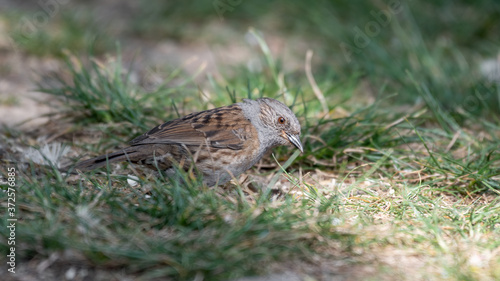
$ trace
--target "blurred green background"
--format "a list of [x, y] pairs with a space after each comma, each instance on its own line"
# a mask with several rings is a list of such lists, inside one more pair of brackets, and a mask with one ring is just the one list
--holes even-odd
[[[453, 1], [449, 0], [431, 1], [262, 1], [229, 0], [199, 1], [63, 1], [50, 0], [46, 1], [4, 1], [0, 15], [16, 45], [24, 52], [38, 56], [61, 56], [64, 49], [85, 54], [91, 50], [94, 55], [116, 52], [114, 43], [119, 42], [123, 49], [143, 48], [167, 41], [185, 49], [202, 44], [210, 49], [214, 46], [225, 48], [248, 48], [252, 43], [246, 35], [250, 27], [255, 28], [269, 44], [277, 61], [277, 71], [285, 71], [288, 88], [308, 87], [303, 67], [306, 49], [314, 50], [313, 69], [315, 78], [331, 106], [354, 95], [358, 98], [351, 100], [362, 104], [387, 96], [389, 104], [411, 105], [421, 102], [428, 102], [428, 93], [438, 101], [439, 107], [451, 113], [459, 122], [463, 121], [463, 111], [476, 115], [488, 116], [499, 115], [500, 103], [498, 84], [499, 80], [500, 1]], [[263, 75], [250, 71], [243, 64], [235, 65], [224, 76], [228, 85], [235, 85], [251, 76]], [[271, 84], [266, 89], [277, 90]], [[216, 61], [223, 65], [228, 62]], [[287, 65], [296, 66], [287, 69]]]

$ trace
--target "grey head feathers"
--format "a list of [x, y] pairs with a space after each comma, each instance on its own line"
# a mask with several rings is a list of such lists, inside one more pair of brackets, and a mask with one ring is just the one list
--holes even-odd
[[241, 103], [237, 104], [241, 107], [246, 118], [250, 120], [257, 130], [261, 146], [261, 154], [272, 148], [279, 145], [293, 145], [303, 152], [303, 148], [299, 138], [301, 129], [300, 124], [295, 115], [286, 105], [274, 99], [266, 98], [262, 98], [255, 100], [244, 99]]

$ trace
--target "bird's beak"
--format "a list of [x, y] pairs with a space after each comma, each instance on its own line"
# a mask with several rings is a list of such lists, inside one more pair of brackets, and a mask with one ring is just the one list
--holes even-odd
[[285, 134], [286, 136], [291, 143], [298, 149], [303, 153], [303, 147], [300, 140], [298, 135], [294, 135], [286, 133]]

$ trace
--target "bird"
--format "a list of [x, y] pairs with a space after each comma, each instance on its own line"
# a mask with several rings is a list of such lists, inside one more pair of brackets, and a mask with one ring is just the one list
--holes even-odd
[[193, 113], [157, 126], [129, 142], [129, 146], [114, 152], [76, 163], [74, 169], [84, 173], [105, 166], [109, 163], [122, 162], [126, 161], [164, 172], [169, 176], [175, 176], [177, 167], [187, 170], [194, 164], [197, 171], [203, 175], [203, 183], [210, 187], [224, 184], [248, 170], [273, 148], [282, 145], [288, 145], [296, 148], [303, 152], [303, 146], [300, 140], [301, 126], [295, 114], [284, 104], [276, 99], [268, 98], [259, 98], [255, 100], [245, 99], [241, 102], [230, 105]]

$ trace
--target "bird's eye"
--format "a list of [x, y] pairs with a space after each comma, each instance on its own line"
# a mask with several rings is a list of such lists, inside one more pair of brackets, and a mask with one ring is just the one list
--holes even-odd
[[279, 117], [278, 119], [278, 123], [281, 124], [285, 124], [286, 120], [284, 117]]

